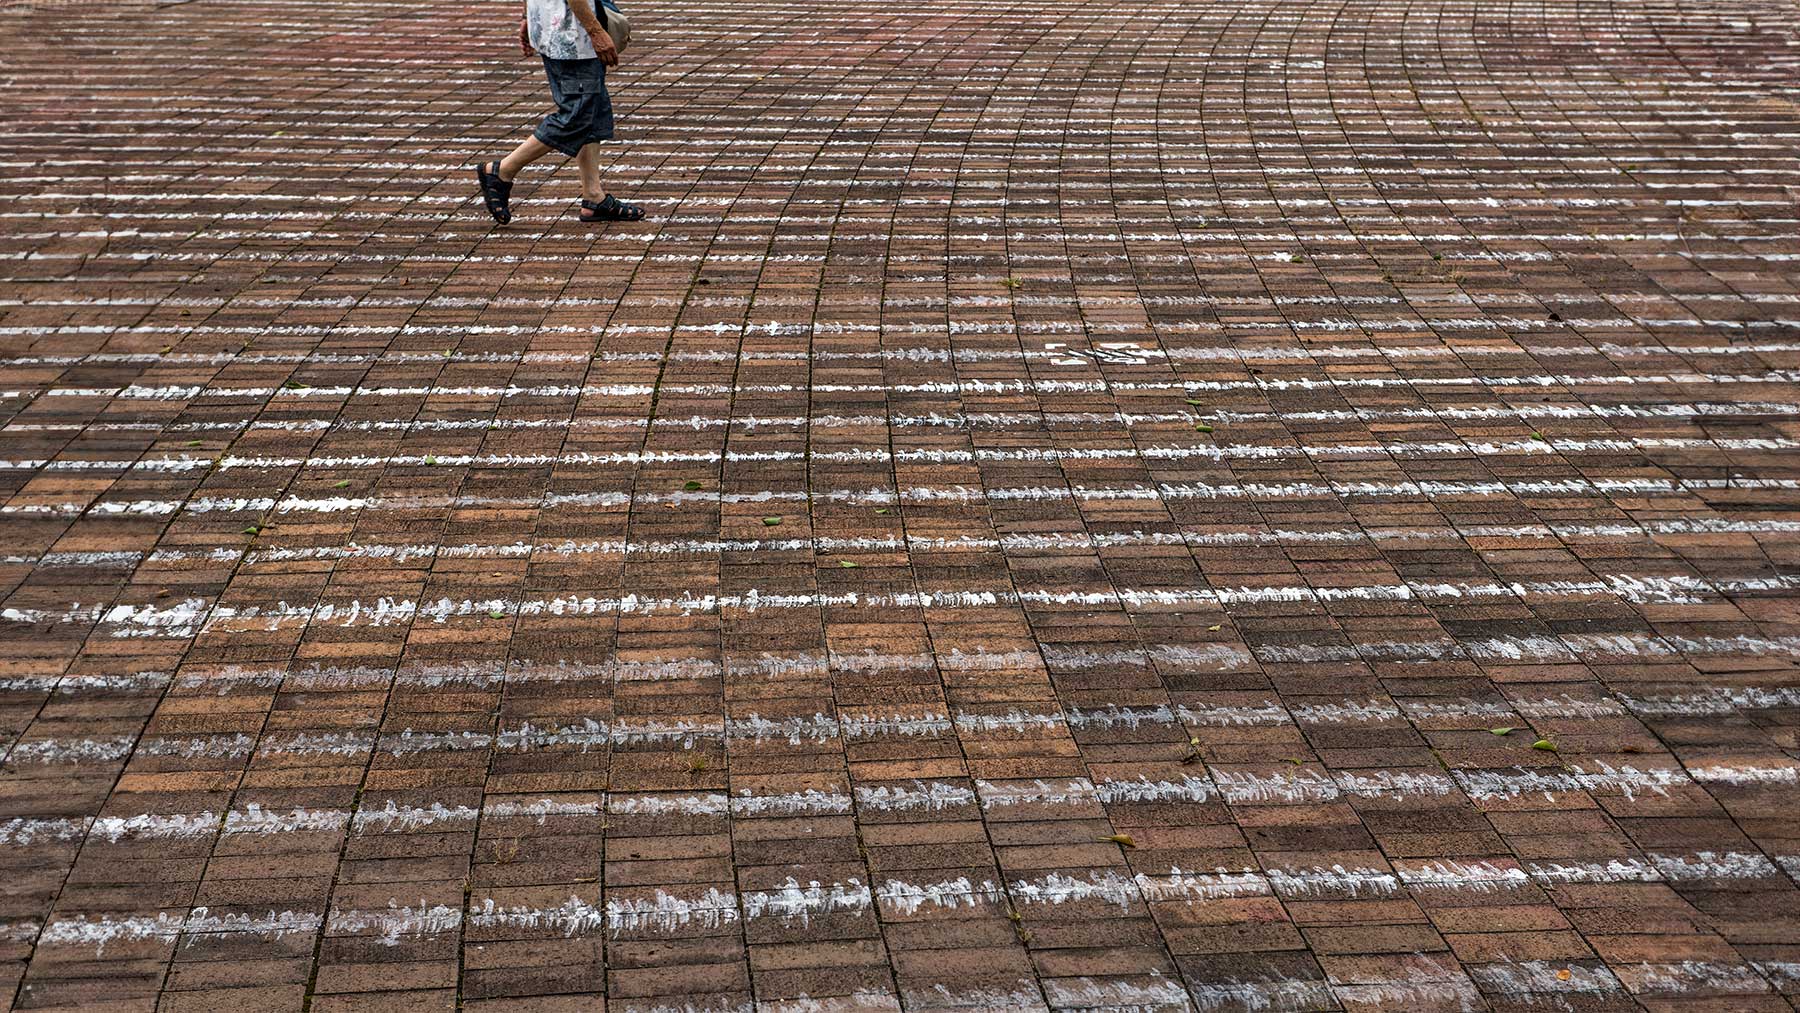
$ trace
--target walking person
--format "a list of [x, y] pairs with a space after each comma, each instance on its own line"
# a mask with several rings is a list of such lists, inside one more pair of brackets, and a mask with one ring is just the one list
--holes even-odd
[[581, 222], [637, 221], [645, 218], [644, 208], [621, 201], [605, 191], [600, 178], [597, 143], [614, 136], [613, 114], [605, 80], [607, 67], [618, 65], [618, 51], [602, 20], [608, 14], [602, 0], [527, 0], [518, 39], [524, 54], [541, 54], [555, 108], [532, 134], [501, 160], [479, 164], [476, 173], [484, 203], [495, 220], [503, 225], [511, 221], [510, 197], [513, 181], [523, 168], [554, 150], [576, 159], [581, 173]]

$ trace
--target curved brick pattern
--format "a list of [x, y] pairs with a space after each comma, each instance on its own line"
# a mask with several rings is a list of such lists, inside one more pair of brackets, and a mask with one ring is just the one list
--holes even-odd
[[1800, 999], [1800, 157], [1799, 17], [1791, 3], [1351, 2], [711, 2], [633, 4], [637, 41], [612, 83], [621, 133], [605, 172], [654, 219], [600, 230], [574, 222], [574, 175], [542, 163], [519, 183], [513, 227], [493, 229], [468, 175], [541, 114], [544, 82], [516, 53], [504, 4], [413, 9], [366, 0], [203, 0], [92, 13], [45, 0], [5, 6], [0, 262], [0, 991], [15, 1009], [509, 1011], [1792, 1009]]

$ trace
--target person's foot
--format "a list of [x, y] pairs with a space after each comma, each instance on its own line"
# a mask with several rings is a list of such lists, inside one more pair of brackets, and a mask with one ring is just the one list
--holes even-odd
[[640, 206], [626, 203], [609, 194], [598, 202], [586, 199], [581, 200], [580, 222], [593, 223], [615, 221], [639, 221], [645, 217], [646, 211]]
[[510, 203], [511, 181], [502, 178], [500, 162], [495, 161], [477, 166], [476, 173], [482, 196], [487, 209], [498, 224], [505, 225], [511, 221]]

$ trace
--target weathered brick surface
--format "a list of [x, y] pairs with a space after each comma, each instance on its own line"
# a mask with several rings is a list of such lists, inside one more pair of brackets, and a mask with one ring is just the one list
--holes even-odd
[[648, 224], [589, 229], [573, 221], [574, 175], [545, 163], [521, 180], [513, 227], [492, 228], [466, 169], [520, 137], [546, 103], [537, 66], [516, 56], [504, 4], [412, 9], [361, 0], [202, 0], [162, 7], [7, 6], [0, 234], [0, 991], [16, 1009], [182, 1010], [1475, 1009], [1787, 1009], [1800, 994], [1800, 610], [1800, 319], [1795, 8], [1762, 0], [1634, 4], [1038, 2], [647, 3], [613, 88], [621, 129], [606, 178], [653, 211]]

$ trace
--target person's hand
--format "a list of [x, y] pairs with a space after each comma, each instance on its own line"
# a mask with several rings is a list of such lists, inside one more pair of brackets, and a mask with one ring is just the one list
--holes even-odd
[[611, 36], [597, 23], [587, 31], [597, 56], [607, 67], [614, 67], [618, 65], [618, 53]]
[[528, 22], [526, 18], [521, 18], [519, 29], [519, 41], [523, 55], [532, 56], [533, 50], [530, 39]]

